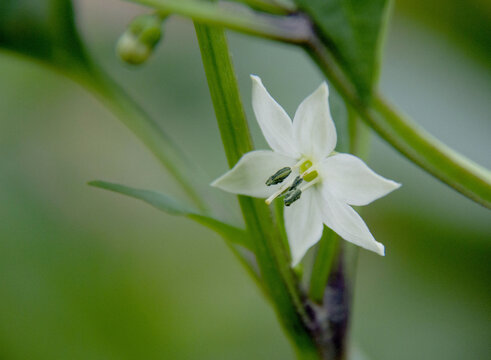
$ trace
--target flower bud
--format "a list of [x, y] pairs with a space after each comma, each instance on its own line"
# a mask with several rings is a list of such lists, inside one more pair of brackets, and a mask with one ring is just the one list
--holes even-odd
[[149, 15], [147, 14], [136, 17], [129, 25], [126, 31], [123, 33], [118, 41], [116, 48], [117, 53], [121, 59], [127, 63], [137, 65], [146, 61], [152, 53], [154, 48], [160, 40], [162, 32], [161, 28], [163, 20], [159, 15], [155, 14]]

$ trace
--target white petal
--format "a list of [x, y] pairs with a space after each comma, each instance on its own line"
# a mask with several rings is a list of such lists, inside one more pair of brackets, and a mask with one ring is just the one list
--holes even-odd
[[337, 154], [324, 160], [321, 165], [321, 173], [323, 185], [327, 187], [332, 195], [338, 199], [346, 203], [357, 206], [366, 205], [377, 199], [386, 195], [396, 189], [400, 187], [400, 184], [385, 178], [377, 174], [368, 167], [361, 159], [349, 154]]
[[310, 189], [302, 194], [301, 198], [288, 207], [284, 207], [284, 214], [285, 226], [292, 256], [292, 266], [297, 265], [311, 246], [318, 242], [322, 235], [323, 225], [321, 215], [318, 204], [318, 200], [315, 196], [321, 196], [316, 189]]
[[324, 223], [341, 237], [346, 240], [354, 244], [377, 253], [382, 256], [386, 253], [383, 245], [375, 240], [365, 223], [355, 210], [348, 205], [334, 198], [326, 189], [323, 182], [321, 186], [322, 190], [323, 201], [320, 206]]
[[328, 99], [328, 88], [325, 82], [319, 86], [319, 88], [301, 103], [296, 112], [293, 123], [294, 133], [298, 151], [305, 156], [312, 157], [314, 161], [319, 161], [330, 154], [334, 150], [337, 140], [336, 129], [330, 114]]
[[293, 128], [291, 119], [282, 107], [272, 98], [263, 85], [261, 79], [257, 76], [251, 74], [252, 84], [252, 105], [256, 118], [264, 136], [271, 149], [284, 155], [298, 158], [299, 154], [296, 149], [293, 134]]
[[242, 156], [236, 165], [230, 170], [214, 181], [211, 185], [228, 192], [262, 198], [269, 197], [273, 192], [277, 190], [279, 185], [267, 186], [265, 183], [268, 178], [281, 168], [294, 165], [296, 160], [269, 150], [260, 150], [256, 151], [252, 151]]

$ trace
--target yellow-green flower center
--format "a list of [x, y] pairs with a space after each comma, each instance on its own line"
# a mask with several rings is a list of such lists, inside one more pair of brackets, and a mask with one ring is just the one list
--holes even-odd
[[[299, 166], [300, 174], [302, 174], [312, 167], [313, 164], [312, 163], [310, 160], [306, 160]], [[318, 177], [318, 172], [315, 170], [311, 172], [304, 175], [303, 178], [304, 181], [309, 182], [313, 180]]]

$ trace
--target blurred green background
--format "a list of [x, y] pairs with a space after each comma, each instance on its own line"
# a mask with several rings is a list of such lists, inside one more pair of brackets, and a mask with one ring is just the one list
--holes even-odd
[[[182, 195], [149, 152], [94, 97], [74, 83], [42, 67], [5, 54], [0, 56], [0, 359], [293, 359], [293, 354], [268, 305], [216, 234], [184, 219], [171, 217], [136, 201], [86, 186], [88, 180], [101, 179]], [[360, 254], [353, 325], [353, 346], [358, 358], [378, 360], [483, 359], [491, 358], [491, 290], [490, 286], [491, 220], [489, 211], [460, 196], [414, 166], [374, 136], [370, 164], [380, 174], [403, 183], [402, 189], [364, 209], [364, 217], [376, 238], [387, 246], [385, 259], [361, 250]], [[387, 36], [381, 82], [382, 92], [437, 137], [484, 166], [491, 168], [489, 137], [491, 133], [491, 78], [489, 32], [490, 6], [486, 1], [470, 0], [464, 17], [460, 1], [406, 1], [398, 2]], [[76, 0], [80, 32], [97, 60], [145, 107], [203, 169], [210, 181], [225, 171], [226, 165], [192, 27], [190, 22], [172, 18], [166, 26], [165, 39], [147, 65], [136, 69], [121, 64], [114, 54], [114, 43], [130, 19], [142, 9], [116, 0]], [[230, 40], [246, 110], [259, 148], [265, 146], [251, 112], [249, 73], [259, 74], [272, 94], [291, 114], [301, 100], [321, 82], [321, 76], [302, 52], [291, 47], [231, 33]], [[211, 193], [233, 209], [227, 219], [240, 223], [233, 196]]]

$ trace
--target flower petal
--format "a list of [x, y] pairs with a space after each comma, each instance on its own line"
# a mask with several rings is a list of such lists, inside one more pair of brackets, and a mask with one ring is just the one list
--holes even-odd
[[267, 186], [265, 183], [268, 178], [281, 168], [294, 165], [296, 161], [289, 157], [267, 150], [259, 150], [257, 151], [252, 151], [242, 156], [236, 165], [230, 170], [214, 181], [211, 185], [228, 192], [262, 198], [270, 196], [273, 192], [277, 190], [279, 185]]
[[284, 155], [298, 158], [299, 154], [296, 149], [293, 134], [293, 128], [291, 119], [282, 107], [272, 98], [263, 85], [261, 79], [257, 76], [251, 74], [252, 84], [252, 105], [256, 118], [264, 136], [271, 149]]
[[293, 122], [293, 129], [298, 151], [303, 155], [308, 157], [312, 157], [314, 161], [319, 161], [330, 154], [334, 150], [337, 140], [336, 130], [330, 113], [328, 99], [328, 88], [325, 82], [301, 103], [296, 112]]
[[334, 198], [328, 191], [323, 182], [321, 186], [323, 201], [320, 206], [324, 223], [341, 237], [346, 240], [354, 244], [377, 253], [378, 254], [384, 256], [385, 250], [383, 245], [375, 240], [365, 223], [356, 211], [348, 205]]
[[348, 204], [357, 206], [366, 205], [377, 199], [386, 195], [396, 189], [400, 187], [400, 184], [391, 180], [385, 178], [377, 174], [368, 167], [362, 160], [355, 156], [348, 154], [336, 154], [325, 159], [322, 163], [320, 167], [323, 185], [329, 188], [329, 192], [336, 198]]
[[318, 242], [322, 235], [323, 225], [320, 211], [318, 205], [318, 199], [316, 198], [321, 196], [315, 188], [304, 192], [299, 200], [295, 201], [292, 205], [284, 208], [284, 214], [285, 226], [292, 256], [292, 266], [297, 265], [311, 246]]

